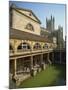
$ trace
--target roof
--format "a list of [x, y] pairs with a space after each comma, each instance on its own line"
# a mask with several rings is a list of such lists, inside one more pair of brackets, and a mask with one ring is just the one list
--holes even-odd
[[[33, 12], [32, 10], [23, 8], [20, 8], [13, 4], [9, 7], [12, 8], [21, 14], [23, 14], [23, 15], [25, 14], [18, 10], [22, 10], [31, 12], [36, 19], [37, 19], [38, 23], [42, 24], [41, 23], [41, 22]], [[32, 18], [28, 16], [26, 15], [24, 16], [27, 16], [27, 17], [32, 19]]]
[[41, 31], [42, 30], [46, 32], [51, 33], [51, 32], [46, 29], [47, 28], [41, 27]]
[[39, 35], [37, 35], [30, 33], [26, 32], [16, 29], [11, 28], [10, 31], [10, 39], [14, 39], [27, 40], [35, 41], [48, 42], [50, 43], [51, 41], [50, 40]]

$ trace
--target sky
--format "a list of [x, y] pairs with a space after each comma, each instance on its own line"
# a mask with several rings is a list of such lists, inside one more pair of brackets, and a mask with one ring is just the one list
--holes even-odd
[[51, 18], [51, 14], [55, 19], [55, 29], [59, 29], [58, 28], [59, 25], [63, 27], [63, 37], [65, 40], [65, 32], [66, 30], [65, 25], [65, 21], [66, 11], [65, 13], [66, 9], [66, 5], [64, 4], [59, 4], [45, 3], [38, 3], [32, 2], [34, 3], [29, 2], [17, 1], [12, 1], [9, 3], [13, 3], [17, 6], [21, 8], [30, 9], [33, 11], [35, 15], [39, 18], [41, 22], [41, 26], [46, 28], [46, 16], [49, 20]]

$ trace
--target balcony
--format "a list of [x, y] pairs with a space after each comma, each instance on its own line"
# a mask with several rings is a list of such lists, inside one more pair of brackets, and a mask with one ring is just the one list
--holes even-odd
[[33, 53], [42, 52], [42, 49], [38, 48], [40, 49], [33, 49], [31, 52]]
[[37, 53], [44, 52], [48, 52], [49, 51], [50, 52], [54, 50], [52, 48], [48, 48], [46, 49], [32, 49], [34, 50], [28, 49], [18, 49], [18, 50], [14, 52], [13, 50], [10, 50], [10, 56], [17, 55], [21, 55], [22, 53], [22, 55], [26, 54]]
[[27, 54], [31, 53], [31, 49], [18, 49], [16, 53], [17, 54]]

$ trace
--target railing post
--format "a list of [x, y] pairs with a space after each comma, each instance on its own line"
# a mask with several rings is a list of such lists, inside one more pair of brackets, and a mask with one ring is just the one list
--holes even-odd
[[49, 63], [50, 64], [51, 64], [50, 57], [49, 59], [49, 54], [48, 52], [47, 59]]

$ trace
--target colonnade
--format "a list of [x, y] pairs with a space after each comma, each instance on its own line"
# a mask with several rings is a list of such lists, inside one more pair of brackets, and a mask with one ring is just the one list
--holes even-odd
[[[50, 61], [50, 55], [49, 55], [50, 53], [45, 53], [45, 54], [42, 53], [42, 54], [38, 54], [38, 55], [31, 55], [31, 56], [29, 56], [30, 58], [29, 59], [30, 59], [30, 65], [29, 65], [30, 69], [33, 69], [34, 68], [34, 62], [37, 63], [37, 57], [40, 57], [38, 59], [40, 59], [40, 60], [38, 60], [38, 65], [39, 63], [42, 64], [43, 63], [46, 64], [45, 62], [47, 62], [51, 64], [51, 62], [53, 62], [54, 61], [54, 56], [52, 52], [52, 61]], [[13, 60], [13, 73], [12, 74], [13, 74], [13, 76], [17, 76], [17, 69], [18, 67], [17, 67], [17, 61], [18, 59], [15, 59]], [[43, 58], [43, 55], [47, 55], [47, 58]], [[34, 60], [34, 57], [35, 57], [35, 60]], [[24, 58], [23, 56], [22, 58]], [[10, 59], [10, 61], [12, 60]], [[38, 55], [40, 55], [38, 56]], [[43, 60], [44, 59], [44, 60]], [[45, 61], [45, 62], [44, 61]], [[11, 64], [11, 63], [10, 64]]]

